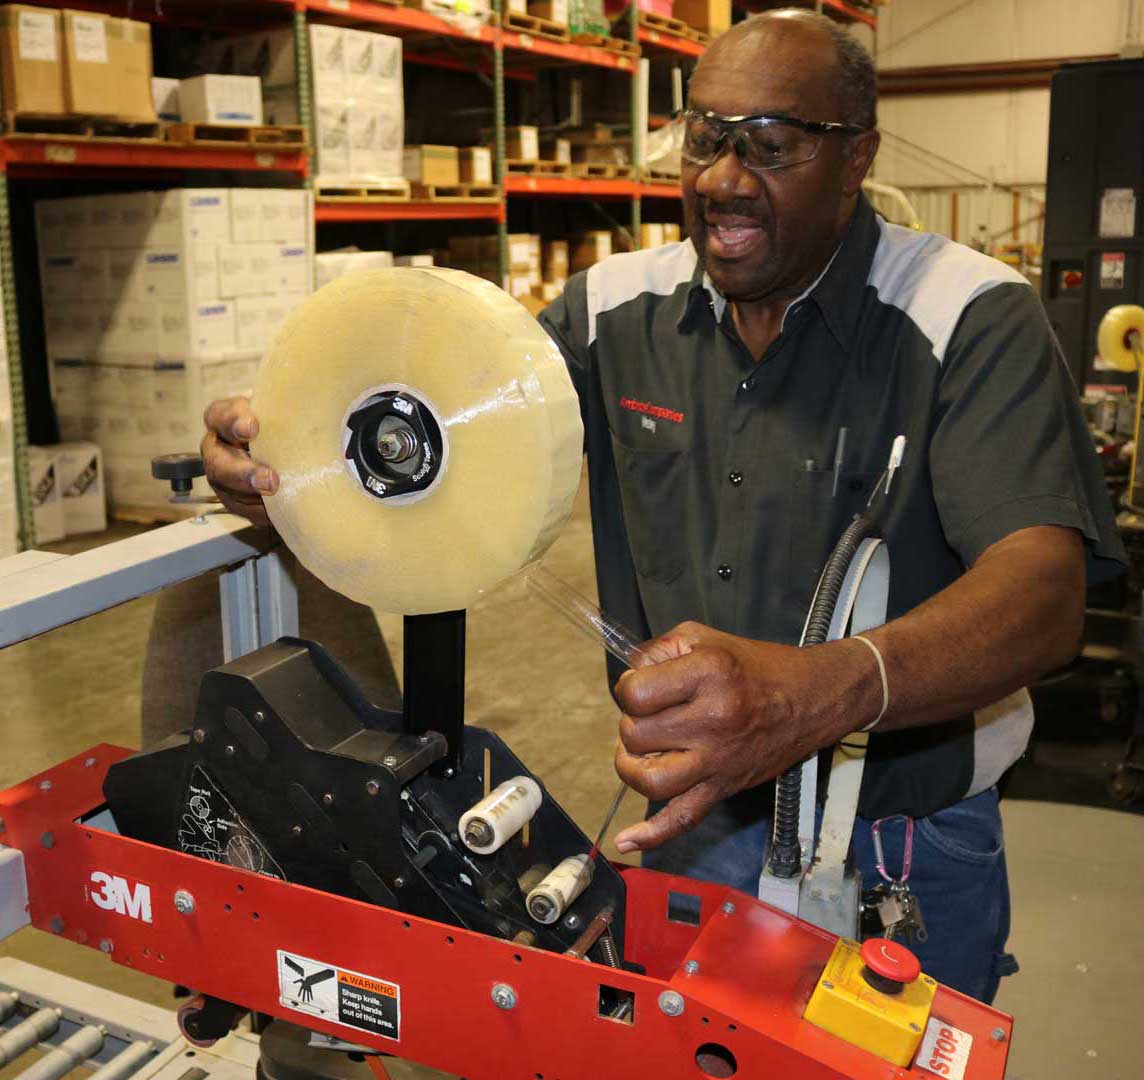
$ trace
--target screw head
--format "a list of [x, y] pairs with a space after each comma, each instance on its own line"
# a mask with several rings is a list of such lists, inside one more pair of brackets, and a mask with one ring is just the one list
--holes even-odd
[[394, 880], [394, 886], [397, 888], [403, 888], [406, 882], [404, 877], [399, 875]]
[[87, 757], [84, 762], [84, 767], [90, 768], [96, 764], [96, 758], [92, 757]]
[[174, 905], [177, 912], [184, 915], [192, 914], [195, 910], [195, 903], [193, 895], [189, 891], [182, 889], [178, 889], [174, 895]]
[[201, 744], [205, 741], [206, 733], [204, 729], [200, 728], [196, 728], [193, 732], [193, 739], [196, 744]]
[[41, 835], [40, 842], [45, 849], [52, 849], [55, 845], [54, 834], [50, 831], [46, 831]]
[[235, 748], [233, 744], [227, 744], [224, 749], [224, 752], [227, 757], [233, 757], [236, 752]]
[[110, 954], [114, 949], [113, 942], [109, 939], [100, 939], [99, 946], [100, 951], [106, 954]]
[[452, 779], [456, 774], [455, 768], [449, 767], [443, 771], [443, 775], [448, 779]]
[[660, 1009], [665, 1015], [673, 1017], [680, 1016], [684, 1012], [685, 1004], [683, 997], [677, 992], [668, 990], [660, 993], [658, 997], [658, 1004]]
[[833, 983], [827, 980], [823, 980], [822, 983], [823, 988], [827, 990], [833, 990], [834, 988]]
[[916, 1033], [920, 1033], [921, 1029], [919, 1025], [913, 1022], [909, 1024], [910, 1029]]
[[735, 913], [736, 907], [732, 901], [726, 901], [722, 906], [722, 910], [725, 915], [731, 915]]
[[291, 834], [295, 837], [300, 837], [303, 833], [303, 827], [299, 824], [295, 824], [291, 829]]
[[684, 965], [684, 972], [688, 975], [694, 975], [698, 973], [700, 969], [700, 966], [698, 962], [694, 960], [689, 960]]
[[392, 754], [387, 754], [382, 759], [381, 763], [388, 768], [395, 768], [398, 763], [398, 758]]
[[1006, 1040], [1006, 1031], [1002, 1028], [998, 1027], [993, 1029], [991, 1033], [991, 1037], [994, 1041], [1003, 1042]]
[[564, 920], [564, 926], [568, 929], [573, 931], [579, 929], [581, 925], [581, 921], [580, 916], [574, 913], [569, 913]]
[[44, 780], [40, 782], [39, 787], [40, 790], [45, 792], [51, 790], [53, 785], [51, 780]]
[[265, 722], [266, 718], [265, 714], [262, 710], [258, 710], [253, 713], [253, 719], [255, 723], [261, 723]]
[[335, 800], [334, 793], [328, 792], [323, 795], [322, 800], [323, 805], [327, 807], [332, 806]]
[[58, 934], [62, 934], [65, 928], [64, 920], [61, 917], [57, 916], [52, 918], [49, 925], [52, 932]]
[[371, 779], [367, 781], [365, 786], [367, 794], [371, 796], [377, 796], [380, 791], [380, 785], [376, 779]]
[[515, 1008], [518, 1000], [515, 990], [511, 985], [504, 983], [497, 983], [492, 988], [490, 996], [494, 1004], [500, 1009], [508, 1011]]

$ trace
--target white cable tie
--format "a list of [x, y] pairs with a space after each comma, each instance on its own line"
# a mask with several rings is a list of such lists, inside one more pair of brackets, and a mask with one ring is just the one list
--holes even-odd
[[887, 712], [889, 703], [888, 680], [884, 660], [878, 646], [862, 634], [853, 635], [853, 640], [862, 641], [872, 652], [876, 660], [881, 680], [883, 700], [881, 710], [874, 720], [859, 730], [863, 732], [869, 732], [881, 722]]
[[903, 459], [907, 441], [905, 435], [898, 435], [893, 442], [886, 472], [886, 481], [885, 494], [889, 494], [890, 487], [894, 474], [901, 464]]

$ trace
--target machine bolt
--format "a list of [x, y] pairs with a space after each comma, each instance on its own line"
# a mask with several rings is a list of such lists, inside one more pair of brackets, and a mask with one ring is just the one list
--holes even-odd
[[684, 972], [688, 975], [694, 975], [698, 973], [700, 969], [700, 966], [698, 962], [694, 960], [688, 960], [684, 966]]
[[196, 728], [193, 732], [194, 743], [201, 744], [205, 741], [206, 733], [204, 729], [200, 728]]
[[722, 906], [722, 910], [725, 915], [731, 915], [735, 913], [736, 907], [734, 903], [730, 901], [726, 901]]
[[449, 767], [443, 770], [443, 774], [447, 779], [451, 779], [455, 777], [456, 773], [455, 768]]
[[41, 835], [40, 842], [45, 849], [52, 849], [55, 845], [54, 833], [47, 831]]
[[824, 989], [829, 990], [833, 990], [834, 986], [832, 982], [823, 979], [822, 985]]
[[515, 1008], [517, 1004], [517, 996], [515, 990], [509, 984], [501, 983], [496, 983], [491, 990], [491, 999], [497, 1007], [503, 1010], [511, 1010]]
[[255, 723], [261, 723], [265, 722], [266, 718], [265, 714], [262, 710], [258, 710], [253, 713], [253, 719]]
[[185, 889], [178, 889], [174, 895], [174, 905], [177, 912], [184, 915], [191, 915], [195, 910], [195, 903], [193, 895]]
[[993, 1029], [991, 1033], [991, 1037], [994, 1041], [1003, 1042], [1006, 1040], [1006, 1034], [1004, 1029], [998, 1027]]
[[88, 757], [84, 762], [84, 767], [90, 768], [96, 764], [96, 758], [92, 757]]
[[106, 954], [111, 954], [114, 948], [113, 943], [110, 939], [101, 939], [99, 943], [100, 952], [101, 951]]
[[40, 790], [45, 792], [52, 789], [52, 780], [43, 780], [39, 785]]
[[64, 920], [61, 917], [57, 916], [52, 918], [49, 925], [52, 932], [58, 934], [62, 934], [65, 928]]
[[377, 796], [380, 791], [380, 785], [377, 780], [371, 779], [366, 782], [365, 786], [368, 795], [373, 796]]
[[564, 920], [564, 925], [567, 929], [575, 931], [580, 928], [581, 922], [580, 916], [574, 913], [569, 913]]
[[224, 752], [227, 757], [233, 757], [236, 751], [233, 744], [227, 744], [224, 749]]
[[292, 827], [291, 832], [294, 837], [298, 837], [302, 836], [303, 832], [303, 828], [300, 824], [296, 824]]
[[493, 829], [487, 822], [479, 818], [474, 818], [467, 824], [464, 837], [466, 845], [472, 847], [487, 847], [495, 841], [495, 835]]
[[660, 1009], [665, 1015], [675, 1017], [683, 1014], [685, 1007], [685, 1003], [682, 995], [675, 991], [668, 990], [660, 993], [658, 1000], [658, 1004]]
[[327, 807], [332, 806], [335, 800], [334, 793], [328, 792], [323, 795], [322, 800], [323, 805]]
[[910, 1029], [916, 1033], [920, 1033], [921, 1029], [919, 1025], [915, 1023], [911, 1022], [909, 1025]]
[[382, 759], [382, 764], [388, 768], [395, 768], [398, 763], [398, 758], [392, 754], [387, 754]]
[[406, 883], [404, 876], [398, 875], [394, 880], [394, 886], [399, 889], [404, 887]]

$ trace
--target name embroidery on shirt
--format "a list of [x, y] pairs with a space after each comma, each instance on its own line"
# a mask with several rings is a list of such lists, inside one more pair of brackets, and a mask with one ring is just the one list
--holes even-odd
[[685, 417], [684, 413], [666, 408], [646, 401], [639, 401], [627, 397], [623, 397], [619, 399], [619, 406], [626, 410], [678, 424], [683, 422]]

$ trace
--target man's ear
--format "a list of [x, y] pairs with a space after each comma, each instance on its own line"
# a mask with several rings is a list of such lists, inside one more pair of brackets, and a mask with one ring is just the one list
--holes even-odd
[[846, 196], [852, 196], [857, 194], [873, 162], [880, 144], [880, 133], [875, 130], [850, 137], [849, 151], [843, 163], [843, 191]]

